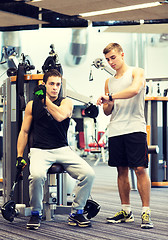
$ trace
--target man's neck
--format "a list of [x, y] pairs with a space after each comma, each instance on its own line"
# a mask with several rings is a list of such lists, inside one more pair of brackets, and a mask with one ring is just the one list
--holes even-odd
[[122, 68], [117, 69], [116, 71], [115, 78], [119, 78], [123, 76], [126, 71], [128, 70], [129, 66], [128, 65], [124, 63], [121, 67]]
[[58, 99], [58, 95], [57, 97], [52, 97], [47, 94], [46, 95], [50, 100], [52, 102], [56, 101]]
[[59, 98], [57, 97], [55, 98], [51, 98], [49, 99], [53, 102], [57, 100]]

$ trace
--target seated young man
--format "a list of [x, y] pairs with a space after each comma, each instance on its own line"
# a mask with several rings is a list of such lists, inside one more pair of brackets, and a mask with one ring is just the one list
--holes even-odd
[[29, 185], [30, 205], [32, 209], [32, 214], [28, 223], [27, 224], [27, 228], [33, 228], [37, 229], [40, 225], [40, 220], [42, 213], [43, 187], [46, 179], [46, 175], [49, 168], [53, 163], [61, 163], [68, 174], [73, 178], [78, 180], [75, 197], [72, 206], [71, 213], [69, 217], [68, 224], [73, 226], [86, 227], [91, 226], [91, 222], [83, 216], [83, 210], [90, 193], [95, 174], [93, 170], [87, 162], [76, 154], [68, 145], [67, 138], [67, 133], [69, 126], [69, 122], [72, 115], [73, 105], [70, 99], [59, 97], [62, 81], [62, 76], [57, 70], [52, 69], [44, 74], [43, 85], [38, 86], [34, 91], [35, 97], [33, 101], [28, 102], [25, 110], [25, 114], [20, 133], [19, 134], [17, 145], [17, 165], [22, 164], [24, 150], [28, 140], [28, 137], [31, 125], [33, 124], [33, 145], [30, 149], [30, 168]]

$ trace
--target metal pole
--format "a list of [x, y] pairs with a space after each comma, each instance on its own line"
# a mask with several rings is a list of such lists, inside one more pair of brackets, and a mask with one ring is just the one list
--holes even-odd
[[167, 101], [163, 101], [163, 153], [164, 169], [164, 177], [163, 181], [167, 181]]

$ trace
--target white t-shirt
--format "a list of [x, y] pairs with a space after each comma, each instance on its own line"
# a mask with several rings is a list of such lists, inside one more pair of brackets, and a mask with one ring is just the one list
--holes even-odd
[[[127, 99], [115, 99], [114, 102], [114, 107], [111, 116], [108, 130], [108, 135], [109, 137], [122, 135], [125, 134], [136, 132], [142, 132], [146, 133], [146, 123], [144, 114], [145, 98], [145, 87], [142, 87], [137, 95], [131, 98]], [[115, 77], [111, 77], [109, 80], [108, 84], [109, 92], [113, 94], [115, 93], [123, 90], [131, 85], [133, 79], [132, 75], [133, 67], [129, 67], [128, 69], [121, 78], [117, 79]]]

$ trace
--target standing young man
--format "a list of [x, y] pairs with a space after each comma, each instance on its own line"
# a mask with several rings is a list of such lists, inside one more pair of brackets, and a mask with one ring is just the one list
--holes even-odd
[[146, 124], [144, 115], [145, 97], [145, 85], [144, 70], [140, 68], [131, 67], [126, 64], [124, 60], [124, 53], [122, 47], [116, 43], [109, 43], [103, 51], [103, 52], [108, 63], [116, 72], [115, 76], [106, 80], [105, 85], [105, 95], [100, 96], [96, 103], [99, 105], [103, 104], [103, 108], [105, 115], [111, 115], [109, 127], [109, 166], [117, 167], [118, 175], [118, 188], [122, 206], [122, 210], [120, 211], [112, 217], [107, 218], [107, 222], [111, 223], [130, 222], [134, 222], [134, 217], [131, 210], [130, 199], [129, 167], [130, 168], [134, 169], [137, 179], [137, 185], [142, 203], [142, 213], [141, 217], [142, 219], [141, 228], [153, 228], [153, 225], [151, 221], [150, 208], [149, 206], [150, 202], [150, 193], [151, 185], [149, 177], [146, 171], [148, 164], [148, 152], [146, 140]]
[[[73, 106], [70, 99], [59, 97], [62, 81], [62, 76], [57, 70], [53, 69], [45, 73], [43, 79], [43, 85], [36, 88], [34, 92], [36, 98], [28, 103], [25, 110], [25, 114], [20, 133], [19, 134], [17, 146], [17, 165], [22, 165], [23, 161], [23, 155], [26, 144], [27, 144], [30, 128], [33, 124], [33, 145], [30, 150], [30, 168], [29, 185], [30, 205], [32, 208], [32, 216], [27, 224], [27, 228], [33, 228], [37, 229], [40, 225], [40, 220], [42, 213], [43, 187], [46, 179], [46, 175], [49, 168], [54, 162], [62, 164], [64, 168], [70, 176], [78, 180], [75, 197], [72, 206], [71, 215], [70, 213], [68, 224], [74, 226], [78, 225], [80, 227], [88, 227], [92, 224], [83, 215], [83, 209], [90, 194], [93, 181], [95, 175], [93, 169], [87, 164], [85, 160], [80, 157], [68, 146], [67, 139], [67, 134], [70, 118], [72, 115]], [[45, 102], [45, 108], [44, 105], [44, 100]]]

